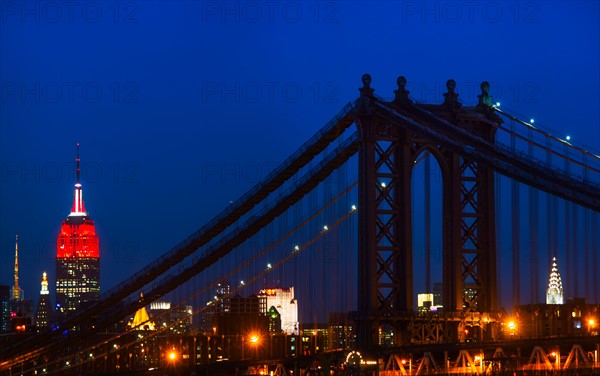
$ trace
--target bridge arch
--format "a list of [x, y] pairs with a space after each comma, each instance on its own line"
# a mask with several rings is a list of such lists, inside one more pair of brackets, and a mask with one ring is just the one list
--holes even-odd
[[423, 301], [429, 301], [432, 306], [442, 304], [437, 296], [424, 296], [420, 298], [419, 294], [442, 294], [438, 284], [443, 281], [442, 257], [443, 241], [443, 228], [445, 224], [441, 219], [443, 198], [445, 161], [438, 147], [434, 145], [422, 145], [415, 151], [411, 169], [411, 208], [413, 268], [413, 285], [415, 289], [413, 294], [415, 305], [414, 309], [420, 309]]

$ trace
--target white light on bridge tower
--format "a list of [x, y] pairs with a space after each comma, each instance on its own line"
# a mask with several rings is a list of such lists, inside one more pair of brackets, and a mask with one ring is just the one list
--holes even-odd
[[536, 121], [532, 118], [530, 120], [531, 125], [532, 124]]
[[567, 142], [568, 140], [569, 142], [571, 138], [568, 134], [566, 137]]
[[547, 291], [546, 304], [564, 304], [564, 299], [562, 282], [560, 274], [558, 270], [557, 264], [556, 257], [553, 257], [552, 261], [552, 265], [549, 279], [549, 283]]

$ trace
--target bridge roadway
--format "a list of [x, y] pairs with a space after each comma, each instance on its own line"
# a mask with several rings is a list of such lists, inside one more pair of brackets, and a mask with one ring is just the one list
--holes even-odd
[[[384, 368], [390, 357], [399, 356], [404, 359], [411, 359], [412, 366], [410, 370], [406, 367], [407, 374], [416, 374], [423, 359], [428, 354], [437, 361], [441, 368], [428, 373], [425, 369], [421, 369], [420, 374], [466, 374], [458, 363], [459, 354], [464, 351], [474, 354], [482, 354], [481, 362], [488, 365], [488, 372], [479, 372], [474, 368], [476, 374], [497, 374], [526, 375], [533, 370], [536, 374], [589, 375], [600, 374], [600, 336], [557, 337], [553, 338], [521, 338], [517, 336], [511, 340], [413, 345], [397, 347], [379, 348], [375, 354], [362, 354], [362, 358], [365, 363], [360, 367], [362, 371], [357, 373], [345, 362], [352, 349], [341, 349], [319, 353], [315, 355], [278, 359], [226, 361], [190, 367], [173, 367], [165, 369], [169, 375], [224, 375], [259, 374], [260, 369], [266, 370], [264, 374], [283, 375], [280, 370], [285, 370], [288, 375], [329, 375], [331, 370], [336, 375], [369, 375], [386, 374]], [[587, 364], [573, 360], [568, 368], [550, 371], [536, 368], [536, 360], [532, 360], [536, 347], [542, 348], [555, 366], [556, 359], [552, 357], [551, 352], [559, 353], [561, 367], [571, 354], [575, 345], [580, 346], [588, 357], [589, 363]], [[143, 374], [156, 375], [154, 370], [131, 373], [131, 375], [139, 375]], [[242, 373], [253, 369], [257, 373]], [[498, 356], [499, 351], [505, 356]], [[397, 371], [398, 376], [403, 372]]]
[[[550, 338], [523, 338], [516, 336], [508, 340], [496, 341], [471, 341], [459, 343], [445, 343], [417, 344], [393, 347], [380, 347], [370, 354], [361, 353], [362, 364], [360, 373], [352, 373], [352, 365], [346, 362], [353, 349], [341, 349], [319, 352], [311, 355], [280, 358], [276, 359], [268, 356], [262, 359], [225, 360], [194, 365], [188, 364], [196, 355], [191, 354], [187, 365], [182, 359], [171, 362], [164, 359], [160, 361], [161, 368], [151, 364], [141, 369], [133, 370], [122, 367], [114, 367], [114, 364], [97, 365], [93, 370], [84, 365], [75, 373], [73, 369], [57, 372], [57, 374], [109, 374], [117, 373], [123, 375], [259, 375], [262, 369], [263, 374], [284, 375], [329, 375], [331, 370], [336, 375], [349, 375], [353, 374], [370, 375], [392, 375], [397, 376], [407, 374], [464, 374], [466, 358], [470, 363], [468, 373], [504, 374], [498, 371], [520, 374], [530, 370], [550, 371], [541, 367], [557, 367], [562, 374], [600, 374], [600, 335], [589, 336], [558, 337]], [[390, 360], [401, 359], [406, 362], [404, 371], [396, 369], [390, 373]], [[194, 336], [182, 336], [179, 343], [192, 342]], [[435, 369], [427, 369], [421, 365], [425, 363], [436, 363]], [[272, 354], [272, 349], [264, 348], [262, 354]], [[577, 347], [582, 350], [577, 359]], [[479, 361], [480, 369], [474, 368]], [[548, 364], [543, 364], [544, 356]]]

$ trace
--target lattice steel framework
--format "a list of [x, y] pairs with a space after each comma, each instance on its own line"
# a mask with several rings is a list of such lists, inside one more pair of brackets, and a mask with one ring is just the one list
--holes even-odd
[[[412, 169], [418, 155], [426, 150], [434, 156], [439, 164], [443, 180], [443, 293], [444, 309], [451, 312], [462, 311], [490, 312], [496, 310], [496, 295], [494, 199], [494, 182], [492, 170], [477, 163], [476, 159], [443, 147], [436, 142], [392, 121], [371, 107], [376, 100], [370, 87], [370, 77], [364, 76], [356, 121], [360, 140], [359, 159], [359, 262], [358, 339], [360, 348], [368, 348], [378, 344], [378, 334], [383, 326], [394, 329], [396, 343], [405, 343], [411, 340], [410, 332], [426, 332], [431, 328], [407, 328], [413, 311], [413, 287], [411, 181]], [[405, 81], [400, 78], [395, 100], [389, 104], [411, 120], [436, 128], [440, 121], [447, 121], [487, 140], [493, 140], [495, 129], [479, 118], [462, 111], [450, 81], [444, 105], [423, 105], [420, 111], [430, 115], [424, 117], [408, 99], [408, 93], [404, 88]], [[458, 334], [449, 334], [455, 339]]]
[[[456, 291], [457, 297], [463, 298], [457, 301], [454, 309], [467, 311], [488, 312], [496, 310], [497, 301], [496, 290], [496, 249], [495, 226], [494, 185], [494, 176], [492, 170], [481, 165], [472, 159], [458, 156], [460, 173], [459, 186], [460, 230], [459, 230], [461, 270], [460, 274], [462, 287]], [[486, 132], [493, 138], [494, 132]]]
[[482, 178], [479, 173], [477, 164], [464, 158], [460, 158], [461, 185], [460, 186], [460, 207], [461, 211], [460, 222], [461, 264], [463, 288], [464, 288], [464, 306], [466, 310], [477, 310], [479, 299], [484, 293], [483, 288], [485, 287], [480, 274], [480, 263], [482, 256], [483, 249], [480, 237], [480, 226], [483, 219], [479, 205], [479, 192]]
[[397, 313], [412, 310], [412, 250], [410, 245], [412, 241], [411, 225], [410, 194], [411, 155], [409, 143], [400, 141], [407, 139], [406, 131], [392, 125], [369, 112], [369, 96], [372, 92], [367, 83], [361, 91], [364, 101], [361, 105], [365, 112], [358, 115], [356, 121], [361, 142], [359, 153], [359, 206], [359, 314], [361, 337], [364, 342], [373, 344], [378, 342], [378, 329], [383, 325], [396, 325]]

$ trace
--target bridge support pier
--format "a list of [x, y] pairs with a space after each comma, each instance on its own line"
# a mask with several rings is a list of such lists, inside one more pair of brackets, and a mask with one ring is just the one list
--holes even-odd
[[[357, 330], [358, 347], [364, 351], [382, 344], [379, 331], [384, 326], [393, 328], [393, 345], [404, 345], [412, 342], [408, 330], [408, 318], [414, 314], [413, 295], [413, 245], [411, 177], [416, 158], [424, 151], [431, 153], [440, 166], [443, 182], [443, 303], [445, 312], [491, 312], [496, 310], [496, 240], [495, 236], [494, 179], [492, 170], [478, 163], [475, 149], [468, 153], [445, 149], [435, 141], [408, 129], [415, 124], [432, 129], [457, 127], [464, 131], [493, 142], [495, 135], [495, 123], [473, 113], [481, 110], [463, 111], [454, 92], [455, 81], [448, 80], [445, 104], [439, 105], [413, 105], [408, 98], [408, 92], [404, 89], [405, 79], [399, 78], [396, 100], [386, 105], [395, 109], [402, 115], [402, 120], [391, 120], [378, 110], [379, 98], [374, 98], [370, 75], [364, 75], [356, 122], [360, 142], [359, 155], [358, 301]], [[450, 330], [445, 333], [444, 340], [456, 338], [461, 334]]]
[[413, 311], [412, 294], [412, 241], [410, 185], [411, 157], [409, 146], [406, 140], [406, 132], [385, 122], [370, 111], [370, 96], [374, 92], [369, 86], [370, 78], [362, 77], [365, 87], [361, 89], [362, 109], [356, 120], [361, 142], [359, 153], [359, 218], [358, 257], [359, 263], [358, 320], [358, 346], [364, 350], [379, 344], [379, 328], [384, 325], [395, 327], [394, 334], [406, 343], [407, 339], [407, 322], [396, 319], [398, 312]]

